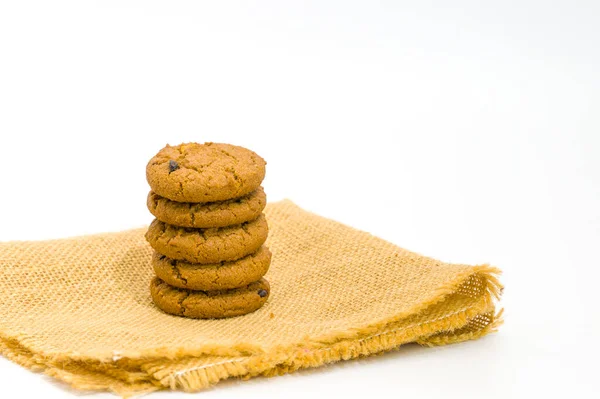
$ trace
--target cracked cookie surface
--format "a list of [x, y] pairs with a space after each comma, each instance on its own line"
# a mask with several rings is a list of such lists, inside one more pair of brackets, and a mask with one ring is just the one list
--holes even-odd
[[181, 202], [207, 202], [222, 201], [245, 196], [258, 188], [264, 178], [266, 162], [254, 152], [245, 148], [229, 144], [209, 143], [187, 143], [174, 146], [168, 145], [159, 151], [148, 163], [146, 169], [147, 180], [152, 190], [159, 195], [171, 200]]
[[263, 245], [258, 251], [236, 261], [215, 263], [216, 264], [195, 264], [183, 261], [171, 259], [159, 253], [155, 252], [152, 259], [152, 264], [156, 275], [170, 286], [192, 290], [201, 290], [205, 291], [237, 288], [245, 286], [260, 279], [267, 273], [271, 259], [271, 253], [267, 247]]
[[269, 296], [270, 290], [269, 284], [266, 279], [261, 279], [246, 286], [229, 290], [207, 291], [193, 291], [172, 287], [157, 277], [154, 277], [150, 284], [150, 290], [153, 301], [158, 308], [167, 313], [183, 317], [207, 319], [212, 318], [223, 318], [239, 316], [256, 311], [265, 304]]
[[257, 251], [266, 240], [268, 233], [268, 225], [265, 217], [262, 213], [257, 219], [240, 224], [221, 228], [194, 229], [175, 226], [162, 222], [156, 219], [152, 222], [145, 236], [154, 250], [173, 259], [203, 264], [216, 263], [223, 261], [231, 261], [239, 259]]
[[182, 227], [199, 228], [204, 228], [223, 227], [241, 223], [255, 219], [261, 214], [266, 204], [266, 195], [262, 187], [260, 187], [246, 196], [231, 200], [207, 203], [187, 203], [172, 201], [157, 194], [152, 191], [148, 194], [147, 201], [147, 206], [150, 212], [158, 219], [166, 223]]

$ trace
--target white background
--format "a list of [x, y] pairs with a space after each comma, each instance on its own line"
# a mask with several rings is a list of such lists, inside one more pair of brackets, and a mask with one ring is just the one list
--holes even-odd
[[[504, 398], [561, 395], [588, 397], [596, 391], [599, 324], [598, 297], [600, 214], [600, 6], [597, 1], [410, 2], [301, 1], [18, 1], [0, 1], [0, 240], [55, 238], [143, 226], [152, 219], [145, 207], [145, 164], [162, 146], [187, 141], [229, 142], [249, 147], [268, 160], [266, 186], [270, 202], [287, 197], [303, 207], [373, 233], [409, 249], [448, 261], [492, 264], [504, 269], [506, 322], [499, 333], [477, 341], [434, 349], [407, 346], [398, 352], [276, 378], [228, 382], [200, 395], [204, 398], [237, 396], [247, 398], [327, 396]], [[30, 372], [0, 358], [1, 397], [74, 397], [75, 392], [47, 377]], [[151, 397], [176, 398], [183, 394], [162, 392]]]

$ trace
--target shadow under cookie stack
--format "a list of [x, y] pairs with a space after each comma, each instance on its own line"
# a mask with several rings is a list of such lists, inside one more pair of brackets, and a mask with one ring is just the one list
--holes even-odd
[[152, 264], [156, 276], [149, 285], [154, 304], [166, 313], [192, 318], [223, 318], [243, 315], [255, 311], [264, 305], [269, 297], [270, 286], [264, 278], [271, 261], [271, 253], [264, 244], [267, 238], [268, 228], [263, 211], [266, 204], [266, 196], [261, 185], [265, 175], [266, 162], [254, 152], [239, 146], [213, 143], [189, 143], [176, 146], [167, 146], [158, 152], [147, 165], [146, 174], [151, 190], [147, 199], [147, 207], [155, 217], [146, 234], [146, 238], [154, 250]]

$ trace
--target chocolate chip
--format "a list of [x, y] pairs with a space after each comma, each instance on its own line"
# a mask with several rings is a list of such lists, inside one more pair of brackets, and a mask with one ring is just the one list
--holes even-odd
[[169, 163], [169, 173], [173, 172], [178, 169], [179, 169], [179, 166], [177, 162], [173, 160], [170, 160]]
[[171, 263], [172, 266], [176, 266], [177, 265], [177, 261], [176, 260], [172, 260]]
[[258, 290], [258, 295], [262, 298], [266, 297], [268, 293], [267, 292], [267, 291], [263, 289], [259, 289], [261, 290]]

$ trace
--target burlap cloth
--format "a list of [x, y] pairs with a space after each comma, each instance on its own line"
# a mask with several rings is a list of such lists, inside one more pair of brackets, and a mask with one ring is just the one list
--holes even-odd
[[230, 377], [270, 376], [390, 350], [410, 341], [425, 345], [441, 345], [480, 337], [494, 330], [501, 321], [493, 305], [501, 289], [496, 276], [498, 270], [486, 265], [474, 266], [445, 263], [410, 252], [376, 237], [302, 210], [288, 200], [267, 205], [266, 213], [270, 227], [269, 246], [274, 256], [268, 276], [273, 292], [265, 306], [253, 314], [225, 320], [194, 320], [167, 315], [153, 306], [149, 293], [151, 249], [144, 239], [145, 229], [42, 242], [12, 242], [0, 244], [0, 352], [8, 358], [32, 370], [40, 370], [79, 389], [109, 390], [124, 396], [166, 388], [196, 391]]

